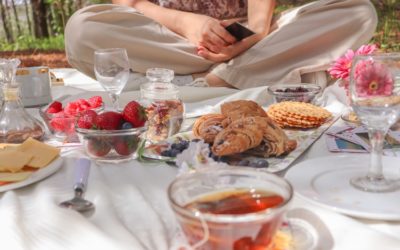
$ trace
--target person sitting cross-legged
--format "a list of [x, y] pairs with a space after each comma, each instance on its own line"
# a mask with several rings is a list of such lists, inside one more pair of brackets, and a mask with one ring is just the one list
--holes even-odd
[[[340, 56], [348, 49], [354, 49], [369, 41], [375, 31], [377, 20], [375, 9], [369, 0], [322, 0], [309, 3], [274, 16], [275, 0], [113, 0], [113, 4], [91, 5], [76, 12], [68, 21], [65, 32], [66, 53], [70, 64], [81, 72], [93, 77], [93, 54], [96, 49], [117, 47], [126, 48], [133, 72], [145, 73], [148, 68], [157, 67], [172, 69], [178, 75], [204, 76], [209, 86], [221, 86], [241, 89], [283, 83], [315, 82], [325, 88], [327, 80], [325, 72], [331, 62]], [[237, 20], [256, 33], [239, 41], [224, 28]]]

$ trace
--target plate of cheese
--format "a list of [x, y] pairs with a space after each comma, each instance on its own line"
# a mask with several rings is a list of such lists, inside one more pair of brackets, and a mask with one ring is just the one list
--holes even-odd
[[62, 165], [62, 158], [59, 157], [60, 151], [59, 149], [43, 143], [29, 137], [26, 141], [19, 145], [11, 145], [3, 147], [0, 151], [0, 192], [4, 192], [10, 190], [20, 188], [42, 180], [59, 170]]

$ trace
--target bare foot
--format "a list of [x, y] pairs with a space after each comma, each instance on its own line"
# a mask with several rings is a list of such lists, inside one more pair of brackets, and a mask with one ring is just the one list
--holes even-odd
[[226, 82], [222, 79], [215, 75], [211, 73], [208, 73], [205, 77], [205, 78], [207, 82], [210, 87], [223, 87], [234, 88], [234, 87]]

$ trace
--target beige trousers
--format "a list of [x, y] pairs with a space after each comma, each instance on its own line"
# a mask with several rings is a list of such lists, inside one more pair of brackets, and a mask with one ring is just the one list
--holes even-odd
[[[355, 49], [369, 41], [375, 31], [377, 20], [375, 9], [369, 0], [321, 0], [287, 11], [274, 19], [270, 34], [245, 52], [233, 59], [224, 63], [216, 64], [197, 55], [195, 46], [191, 44], [184, 38], [141, 14], [132, 8], [115, 5], [92, 5], [78, 11], [70, 18], [65, 31], [66, 54], [71, 65], [86, 74], [93, 77], [93, 60], [94, 49], [120, 47], [127, 49], [131, 65], [133, 71], [144, 73], [149, 67], [160, 67], [172, 69], [178, 74], [189, 74], [210, 71], [232, 85], [240, 89], [279, 83], [297, 83], [305, 80], [301, 77], [316, 72], [324, 72], [329, 66], [331, 62], [343, 54], [348, 49]], [[325, 73], [323, 81], [319, 80], [319, 84], [326, 84]]]

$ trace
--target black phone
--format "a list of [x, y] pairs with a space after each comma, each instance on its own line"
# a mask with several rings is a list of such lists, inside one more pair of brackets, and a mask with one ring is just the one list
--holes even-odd
[[224, 28], [239, 41], [245, 38], [254, 34], [256, 33], [252, 31], [238, 22], [235, 22], [231, 24], [228, 26]]

